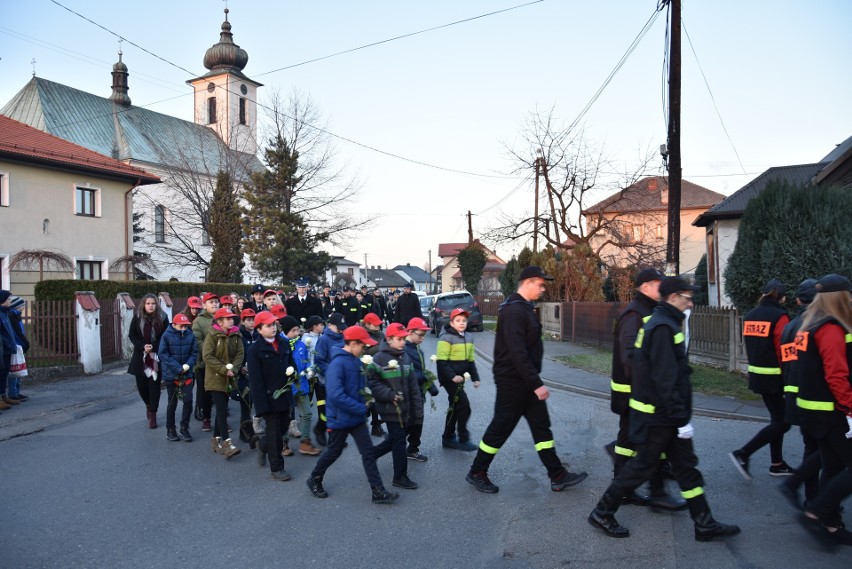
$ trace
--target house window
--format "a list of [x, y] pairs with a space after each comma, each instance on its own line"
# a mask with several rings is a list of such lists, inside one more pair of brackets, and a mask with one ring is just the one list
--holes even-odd
[[634, 242], [638, 242], [642, 241], [643, 235], [643, 229], [644, 229], [642, 225], [637, 224], [632, 226], [632, 239]]
[[76, 266], [76, 274], [78, 280], [102, 280], [102, 262], [98, 261], [77, 261]]
[[246, 99], [242, 97], [239, 100], [239, 123], [244, 125], [247, 124], [246, 103]]
[[349, 276], [354, 276], [354, 268], [348, 268], [347, 271]]
[[161, 243], [165, 243], [165, 223], [166, 211], [165, 207], [161, 205], [156, 205], [154, 212], [154, 228], [155, 242]]
[[201, 242], [202, 245], [206, 246], [210, 246], [211, 242], [209, 234], [207, 230], [206, 229], [202, 229]]
[[75, 191], [76, 196], [75, 203], [75, 215], [96, 217], [97, 190], [83, 187], [77, 187]]
[[0, 207], [9, 207], [8, 182], [8, 173], [4, 172], [0, 172]]
[[661, 223], [656, 226], [655, 235], [658, 240], [662, 240], [664, 238], [665, 234], [664, 227]]
[[714, 233], [712, 230], [707, 232], [706, 237], [707, 273], [708, 284], [716, 284], [716, 250], [714, 237]]
[[216, 97], [208, 97], [208, 124], [213, 124], [217, 122], [216, 105]]

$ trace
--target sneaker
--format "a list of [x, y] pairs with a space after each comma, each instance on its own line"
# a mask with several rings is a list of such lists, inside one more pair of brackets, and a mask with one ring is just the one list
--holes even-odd
[[254, 433], [258, 435], [265, 433], [265, 420], [261, 417], [253, 417], [252, 422]]
[[300, 454], [310, 456], [316, 456], [320, 454], [321, 450], [313, 446], [310, 441], [302, 440], [298, 450]]
[[428, 456], [419, 452], [413, 452], [407, 454], [407, 458], [414, 461], [419, 462], [425, 462], [428, 460]]
[[408, 478], [408, 476], [404, 476], [397, 480], [392, 480], [392, 485], [403, 489], [412, 490], [416, 489], [420, 486]]
[[175, 428], [170, 428], [168, 429], [167, 430], [167, 439], [170, 441], [179, 441], [180, 439]]
[[271, 472], [271, 478], [278, 481], [288, 481], [292, 478], [289, 473], [282, 469], [281, 471]]
[[301, 432], [298, 427], [296, 420], [291, 420], [289, 426], [288, 434], [292, 438], [301, 438]]
[[442, 446], [445, 448], [456, 448], [455, 445], [458, 445], [458, 438], [454, 435], [450, 437], [442, 437]]
[[384, 429], [382, 428], [380, 424], [373, 424], [371, 430], [371, 435], [377, 437], [382, 437], [386, 434], [385, 433]]
[[208, 432], [212, 431], [212, 428], [211, 423], [209, 419], [204, 419], [202, 423], [202, 428], [200, 429], [204, 432]]
[[787, 476], [792, 476], [794, 473], [794, 469], [790, 467], [787, 463], [782, 461], [781, 465], [770, 465], [769, 470], [770, 476], [780, 477]]
[[30, 398], [29, 397], [22, 394], [18, 394], [14, 396], [9, 397], [12, 399], [21, 402], [26, 401]]
[[469, 472], [466, 477], [466, 480], [471, 484], [475, 486], [476, 490], [485, 493], [496, 493], [499, 491], [499, 487], [493, 484], [488, 477], [486, 472]]
[[747, 481], [751, 481], [752, 477], [749, 472], [749, 459], [739, 450], [735, 450], [728, 455], [731, 460], [738, 471]]
[[399, 498], [399, 494], [394, 492], [390, 492], [382, 487], [372, 487], [372, 502], [375, 504], [390, 504], [394, 502]]
[[294, 450], [290, 449], [289, 444], [285, 442], [282, 449], [281, 455], [284, 457], [290, 457], [294, 455]]
[[322, 485], [322, 478], [317, 476], [312, 476], [307, 479], [306, 483], [308, 487], [311, 491], [314, 496], [318, 498], [328, 498], [328, 493], [324, 489]]
[[551, 479], [551, 491], [558, 492], [575, 485], [585, 480], [588, 476], [586, 472], [574, 473], [564, 470], [562, 474], [556, 478]]
[[178, 433], [179, 437], [184, 441], [187, 442], [191, 442], [194, 440], [193, 439], [188, 429], [188, 427], [181, 427], [180, 431]]
[[442, 446], [446, 448], [468, 452], [476, 451], [478, 447], [470, 441], [459, 441], [454, 438], [447, 439], [445, 437], [442, 441]]
[[457, 449], [467, 452], [474, 452], [478, 450], [478, 445], [469, 440], [465, 440], [463, 441], [459, 441], [458, 444]]

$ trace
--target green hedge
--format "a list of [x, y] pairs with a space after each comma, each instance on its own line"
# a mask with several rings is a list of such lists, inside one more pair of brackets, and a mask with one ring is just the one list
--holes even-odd
[[134, 298], [139, 298], [148, 293], [168, 292], [172, 298], [182, 298], [198, 295], [201, 291], [210, 292], [221, 295], [233, 292], [247, 296], [251, 295], [251, 284], [217, 283], [195, 283], [168, 281], [164, 282], [154, 281], [114, 281], [108, 280], [86, 281], [66, 279], [64, 280], [47, 280], [38, 282], [35, 286], [35, 300], [67, 300], [73, 298], [75, 292], [81, 290], [94, 291], [96, 297], [102, 299], [115, 298], [118, 293], [125, 292]]

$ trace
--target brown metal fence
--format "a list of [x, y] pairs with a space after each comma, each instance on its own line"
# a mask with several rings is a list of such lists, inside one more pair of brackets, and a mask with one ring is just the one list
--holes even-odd
[[476, 296], [477, 304], [483, 316], [483, 317], [496, 318], [498, 313], [498, 309], [504, 298], [501, 292], [486, 292]]
[[594, 344], [601, 347], [611, 347], [613, 342], [613, 327], [615, 319], [624, 307], [625, 303], [609, 303], [573, 302], [571, 303], [563, 303], [562, 312], [563, 316], [562, 320], [563, 326], [562, 338], [573, 341]]
[[103, 363], [118, 361], [122, 359], [122, 333], [120, 307], [120, 301], [117, 299], [99, 299], [100, 309], [100, 325], [101, 355]]
[[76, 300], [71, 300], [27, 301], [21, 310], [25, 333], [30, 344], [30, 349], [25, 356], [29, 367], [40, 367], [77, 364], [79, 357], [76, 321]]

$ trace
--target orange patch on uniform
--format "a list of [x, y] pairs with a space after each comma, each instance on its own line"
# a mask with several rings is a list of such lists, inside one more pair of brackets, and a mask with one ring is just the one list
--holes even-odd
[[797, 361], [797, 347], [795, 343], [787, 343], [780, 346], [782, 362]]
[[794, 342], [798, 350], [803, 351], [807, 351], [809, 335], [810, 331], [801, 331], [796, 334]]
[[743, 336], [764, 337], [768, 337], [770, 331], [771, 323], [763, 321], [744, 321]]

